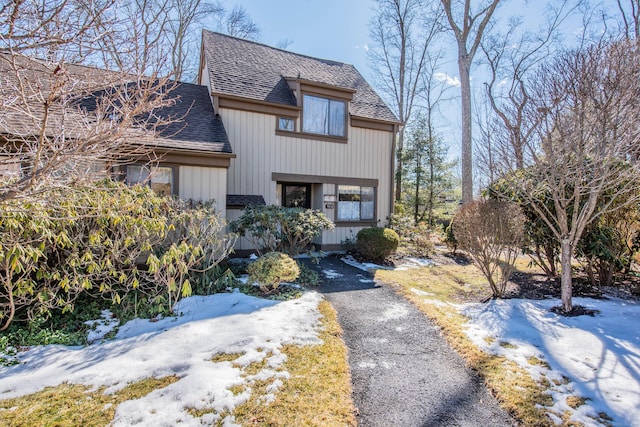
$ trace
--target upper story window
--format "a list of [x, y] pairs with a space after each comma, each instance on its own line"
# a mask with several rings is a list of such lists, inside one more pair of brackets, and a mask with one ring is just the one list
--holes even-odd
[[127, 185], [144, 184], [148, 185], [158, 194], [162, 196], [169, 196], [174, 194], [174, 181], [173, 177], [174, 173], [174, 169], [169, 166], [159, 166], [150, 168], [145, 165], [126, 165], [126, 181]]
[[278, 128], [279, 130], [288, 131], [292, 132], [295, 131], [295, 119], [288, 117], [278, 117]]
[[340, 137], [346, 137], [346, 103], [343, 101], [304, 94], [303, 97], [303, 132]]

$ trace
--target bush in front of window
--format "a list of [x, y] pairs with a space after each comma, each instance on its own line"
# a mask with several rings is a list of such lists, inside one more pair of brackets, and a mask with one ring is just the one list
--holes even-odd
[[270, 293], [275, 291], [279, 286], [281, 282], [291, 282], [296, 280], [300, 274], [300, 269], [296, 261], [286, 254], [278, 252], [269, 252], [248, 266], [247, 271], [251, 282], [257, 282], [264, 293]]
[[320, 235], [323, 230], [330, 230], [334, 228], [333, 222], [320, 211], [310, 209], [290, 208], [274, 205], [269, 206], [250, 206], [245, 209], [241, 217], [230, 224], [231, 231], [247, 238], [257, 250], [259, 255], [272, 251], [282, 252], [292, 256], [298, 255], [308, 247], [316, 236]]
[[399, 242], [399, 237], [397, 233], [391, 229], [385, 228], [372, 227], [370, 228], [365, 228], [359, 231], [356, 238], [356, 250], [365, 259], [373, 261], [382, 261], [396, 252]]

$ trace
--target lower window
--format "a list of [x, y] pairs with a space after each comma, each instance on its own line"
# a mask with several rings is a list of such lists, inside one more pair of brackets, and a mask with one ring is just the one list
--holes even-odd
[[366, 221], [375, 219], [375, 191], [374, 187], [366, 187], [347, 185], [338, 185], [338, 198], [337, 221]]
[[174, 194], [173, 168], [168, 166], [163, 166], [151, 167], [144, 165], [126, 165], [126, 181], [127, 185], [146, 184], [150, 186], [153, 191], [162, 196], [169, 196]]

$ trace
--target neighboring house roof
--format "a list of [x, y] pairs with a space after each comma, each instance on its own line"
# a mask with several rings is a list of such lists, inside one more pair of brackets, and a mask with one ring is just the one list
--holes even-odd
[[248, 206], [262, 206], [267, 205], [262, 195], [242, 195], [228, 194], [226, 197], [226, 205], [228, 209], [243, 209]]
[[163, 118], [177, 117], [181, 119], [159, 129], [159, 138], [155, 139], [156, 144], [161, 147], [206, 151], [232, 154], [232, 150], [229, 139], [220, 116], [215, 114], [207, 86], [185, 83], [177, 83], [170, 93], [168, 98], [175, 98], [175, 102], [172, 106], [163, 108], [157, 111], [156, 115]]
[[[52, 108], [53, 117], [49, 117], [46, 132], [58, 133], [62, 127], [70, 138], [79, 138], [94, 126], [104, 126], [104, 122], [91, 124], [91, 114], [95, 112], [97, 100], [115, 88], [136, 87], [137, 77], [75, 64], [64, 64], [63, 69], [54, 64], [36, 59], [18, 55], [0, 54], [0, 102], [3, 108], [3, 115], [0, 119], [0, 134], [28, 137], [39, 127], [44, 103], [54, 83], [67, 85], [64, 90], [65, 96], [77, 96], [68, 107]], [[140, 118], [141, 128], [131, 130], [132, 139], [142, 144], [173, 150], [185, 150], [202, 152], [231, 154], [232, 150], [227, 134], [220, 117], [215, 115], [207, 88], [199, 85], [168, 81], [165, 86], [169, 92], [165, 99], [172, 101], [170, 105], [155, 109], [149, 116]], [[151, 132], [143, 127], [154, 124], [163, 123]], [[16, 75], [20, 75], [23, 85], [21, 90]], [[58, 74], [62, 72], [67, 73], [61, 81]], [[19, 97], [20, 92], [26, 92], [24, 98]]]
[[203, 49], [207, 63], [209, 76], [213, 92], [273, 103], [293, 106], [297, 105], [296, 99], [285, 78], [295, 78], [347, 89], [355, 90], [350, 106], [350, 115], [375, 120], [397, 123], [397, 119], [387, 106], [361, 75], [354, 66], [338, 62], [309, 57], [254, 42], [236, 38], [203, 29]]

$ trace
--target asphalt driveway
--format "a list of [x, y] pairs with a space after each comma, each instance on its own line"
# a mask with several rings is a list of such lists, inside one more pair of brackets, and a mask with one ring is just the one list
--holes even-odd
[[368, 427], [419, 426], [512, 426], [515, 421], [501, 409], [482, 383], [480, 379], [448, 345], [435, 325], [415, 307], [386, 284], [374, 282], [371, 274], [352, 267], [333, 257], [327, 257], [314, 269], [329, 273], [321, 275], [324, 282], [319, 289], [337, 311], [339, 321], [344, 331], [344, 339], [349, 351], [349, 361], [353, 384], [353, 397], [357, 408], [359, 425]]

